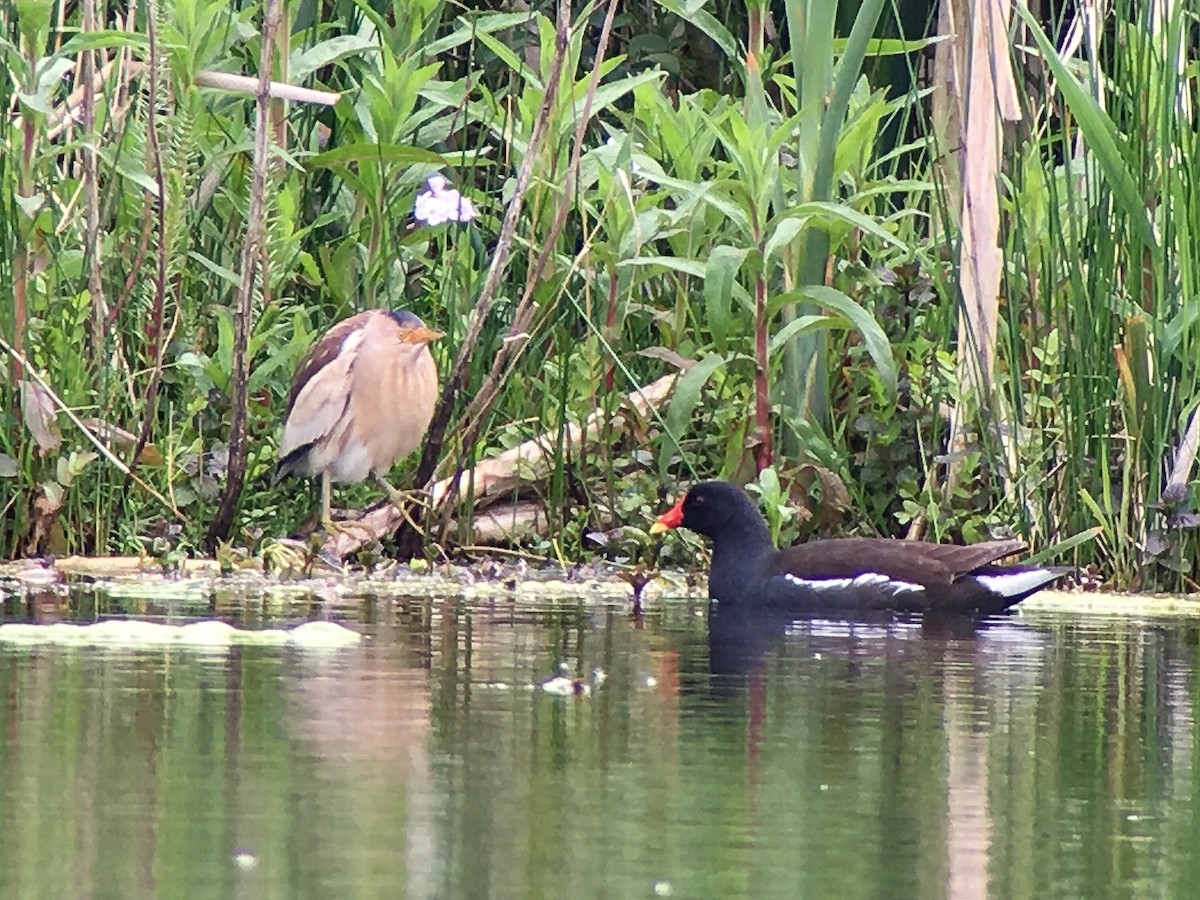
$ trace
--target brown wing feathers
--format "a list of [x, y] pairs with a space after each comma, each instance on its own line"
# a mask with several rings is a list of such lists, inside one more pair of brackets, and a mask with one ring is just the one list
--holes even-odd
[[[297, 367], [290, 389], [283, 437], [280, 448], [281, 456], [273, 474], [273, 482], [294, 471], [304, 471], [308, 454], [318, 442], [327, 437], [344, 415], [350, 400], [346, 382], [352, 361], [342, 358], [345, 340], [367, 325], [367, 318], [375, 311], [368, 311], [349, 318], [335, 325], [309, 349]], [[298, 410], [297, 403], [303, 394], [306, 400]], [[322, 383], [326, 379], [332, 379], [332, 383]]]
[[807, 579], [854, 577], [862, 573], [864, 564], [869, 562], [870, 571], [893, 579], [926, 585], [949, 584], [979, 568], [1023, 549], [1025, 544], [1017, 540], [990, 541], [966, 546], [877, 538], [840, 538], [814, 541], [790, 547], [780, 553], [775, 568], [778, 573], [788, 572]]
[[290, 415], [298, 396], [314, 377], [339, 356], [345, 339], [351, 334], [365, 325], [367, 317], [374, 311], [368, 311], [351, 317], [336, 324], [311, 346], [297, 367], [290, 389], [286, 415]]

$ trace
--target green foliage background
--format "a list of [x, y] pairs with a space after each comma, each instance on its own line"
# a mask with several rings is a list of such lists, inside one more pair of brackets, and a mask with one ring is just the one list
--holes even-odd
[[[1197, 264], [1190, 226], [1200, 220], [1193, 180], [1197, 90], [1188, 25], [1199, 13], [1193, 0], [1158, 18], [1151, 4], [1119, 0], [1086, 52], [1058, 55], [1076, 7], [1067, 0], [1018, 9], [1013, 32], [1024, 119], [1006, 134], [1002, 213], [1005, 268], [996, 404], [985, 404], [966, 451], [947, 458], [947, 409], [964, 399], [955, 372], [957, 243], [928, 114], [935, 2], [883, 3], [863, 65], [846, 69], [865, 4], [836, 4], [837, 42], [800, 59], [783, 5], [658, 2], [619, 8], [571, 196], [562, 195], [578, 118], [597, 57], [604, 4], [575, 7], [562, 87], [538, 154], [505, 281], [468, 368], [464, 398], [479, 390], [539, 251], [554, 251], [534, 288], [535, 323], [476, 444], [448, 447], [447, 460], [467, 463], [545, 433], [560, 447], [566, 425], [691, 362], [661, 416], [608, 432], [580, 453], [559, 453], [551, 477], [528, 486], [549, 508], [554, 539], [533, 539], [531, 549], [569, 560], [591, 550], [586, 533], [644, 523], [682, 479], [722, 476], [754, 481], [781, 539], [842, 532], [969, 540], [1016, 532], [1037, 546], [1066, 542], [1075, 558], [1119, 586], [1189, 589], [1197, 577], [1192, 468], [1168, 479], [1196, 409]], [[0, 332], [10, 349], [0, 383], [0, 558], [35, 553], [138, 553], [164, 535], [185, 551], [199, 550], [226, 467], [234, 299], [246, 222], [254, 115], [253, 95], [204, 87], [206, 71], [258, 75], [261, 5], [192, 0], [142, 7], [128, 23], [126, 4], [70, 5], [24, 0], [0, 11], [7, 124], [0, 132]], [[285, 4], [288, 37], [277, 45], [277, 80], [341, 94], [336, 105], [278, 104], [268, 204], [268, 262], [253, 313], [249, 417], [252, 448], [234, 541], [249, 546], [293, 531], [315, 507], [300, 482], [268, 483], [290, 371], [314, 336], [360, 308], [405, 305], [448, 334], [436, 349], [443, 372], [458, 350], [542, 103], [554, 50], [553, 5], [507, 13], [424, 0], [393, 4], [329, 0]], [[432, 172], [443, 172], [484, 211], [470, 225], [423, 227], [410, 216], [415, 195]], [[841, 84], [847, 109], [833, 130], [830, 197], [813, 195], [806, 127]], [[756, 476], [756, 325], [766, 329], [773, 467]], [[145, 428], [137, 474], [166, 504], [98, 453], [79, 423], [127, 464]], [[27, 384], [34, 371], [78, 418], [76, 422]], [[344, 505], [377, 499], [370, 487], [340, 491]], [[551, 227], [560, 204], [568, 205], [562, 232]], [[403, 484], [415, 458], [394, 473]]]

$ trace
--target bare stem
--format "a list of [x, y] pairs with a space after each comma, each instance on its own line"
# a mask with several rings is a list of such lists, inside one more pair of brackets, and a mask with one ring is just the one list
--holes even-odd
[[210, 551], [214, 551], [218, 542], [228, 539], [244, 483], [247, 456], [248, 346], [253, 324], [254, 287], [261, 265], [261, 254], [265, 233], [265, 195], [270, 160], [271, 112], [271, 72], [275, 38], [281, 19], [281, 0], [268, 0], [263, 21], [256, 107], [255, 142], [245, 240], [242, 248], [241, 271], [234, 328], [233, 367], [231, 382], [232, 419], [230, 428], [229, 459], [226, 480], [217, 511], [205, 537]]

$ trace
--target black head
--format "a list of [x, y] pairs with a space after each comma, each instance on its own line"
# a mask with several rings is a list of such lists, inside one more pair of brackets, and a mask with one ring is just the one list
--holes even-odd
[[387, 313], [398, 327], [402, 329], [422, 328], [425, 327], [423, 321], [417, 316], [408, 310], [401, 309], [397, 310], [386, 310]]
[[396, 326], [401, 342], [407, 344], [425, 344], [443, 337], [443, 333], [427, 327], [419, 317], [406, 310], [387, 310], [386, 314]]
[[742, 489], [731, 483], [722, 481], [704, 481], [694, 484], [673, 508], [659, 517], [651, 528], [652, 533], [679, 527], [683, 527], [713, 539], [729, 529], [757, 530], [763, 527], [762, 519], [756, 507], [750, 498]]

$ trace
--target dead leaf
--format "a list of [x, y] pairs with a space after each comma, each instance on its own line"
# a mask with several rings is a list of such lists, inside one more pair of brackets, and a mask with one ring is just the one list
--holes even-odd
[[57, 450], [63, 441], [56, 425], [57, 410], [48, 392], [39, 384], [31, 380], [22, 380], [20, 385], [22, 413], [25, 423], [39, 447], [39, 454], [44, 457]]
[[100, 441], [110, 445], [110, 447], [125, 449], [135, 446], [138, 439], [136, 435], [126, 430], [97, 418], [81, 418], [82, 424], [93, 432]]
[[804, 493], [802, 508], [810, 509], [822, 525], [833, 525], [839, 522], [850, 505], [849, 493], [841, 477], [835, 472], [824, 467], [809, 463], [800, 466], [796, 472], [794, 484]]

